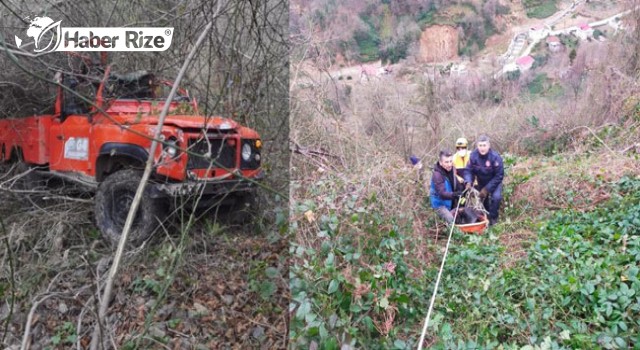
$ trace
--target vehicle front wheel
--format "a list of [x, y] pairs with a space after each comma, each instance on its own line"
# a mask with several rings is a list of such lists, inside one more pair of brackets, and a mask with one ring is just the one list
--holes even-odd
[[[95, 213], [96, 223], [102, 234], [115, 247], [119, 242], [126, 219], [142, 176], [142, 172], [138, 170], [128, 169], [119, 171], [110, 175], [99, 185], [95, 200]], [[166, 220], [167, 208], [159, 199], [150, 198], [150, 186], [147, 185], [144, 192], [128, 237], [128, 243], [137, 246], [150, 237], [153, 232]]]

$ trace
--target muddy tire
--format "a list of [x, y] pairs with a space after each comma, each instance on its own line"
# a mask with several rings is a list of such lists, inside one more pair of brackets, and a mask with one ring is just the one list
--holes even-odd
[[[130, 208], [142, 176], [143, 171], [128, 169], [119, 171], [110, 175], [99, 185], [95, 200], [95, 216], [97, 226], [106, 240], [110, 242], [113, 246], [117, 246]], [[166, 220], [167, 207], [161, 200], [150, 198], [150, 188], [147, 184], [144, 192], [129, 235], [127, 245], [138, 246], [152, 235], [162, 224]]]
[[[11, 188], [19, 191], [36, 192], [46, 190], [47, 186], [46, 179], [38, 174], [37, 173], [37, 168], [31, 166], [25, 162], [22, 150], [18, 149], [13, 149], [10, 159], [10, 171], [9, 175], [14, 178], [10, 185]], [[25, 195], [29, 195], [29, 193], [25, 193]]]

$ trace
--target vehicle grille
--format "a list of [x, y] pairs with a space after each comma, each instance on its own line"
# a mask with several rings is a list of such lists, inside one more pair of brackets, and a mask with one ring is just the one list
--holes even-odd
[[[208, 139], [209, 143], [203, 139], [193, 139], [189, 141], [189, 150], [192, 152], [203, 155], [207, 153], [210, 144], [210, 158], [189, 155], [187, 166], [187, 169], [199, 169], [216, 168], [222, 167], [231, 168], [236, 168], [236, 146], [230, 146], [226, 141], [226, 139]], [[212, 165], [211, 163], [213, 159], [214, 163]]]

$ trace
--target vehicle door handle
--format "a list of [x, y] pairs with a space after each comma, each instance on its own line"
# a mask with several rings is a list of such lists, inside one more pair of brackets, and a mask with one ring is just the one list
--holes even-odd
[[63, 135], [58, 135], [57, 134], [56, 139], [60, 140], [64, 140], [64, 139]]

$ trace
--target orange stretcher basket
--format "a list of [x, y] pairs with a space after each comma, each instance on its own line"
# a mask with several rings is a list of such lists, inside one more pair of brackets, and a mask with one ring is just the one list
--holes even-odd
[[462, 231], [466, 233], [470, 233], [481, 234], [488, 226], [489, 221], [485, 215], [480, 215], [479, 219], [481, 219], [482, 220], [475, 223], [469, 224], [464, 224], [454, 225], [457, 227]]

